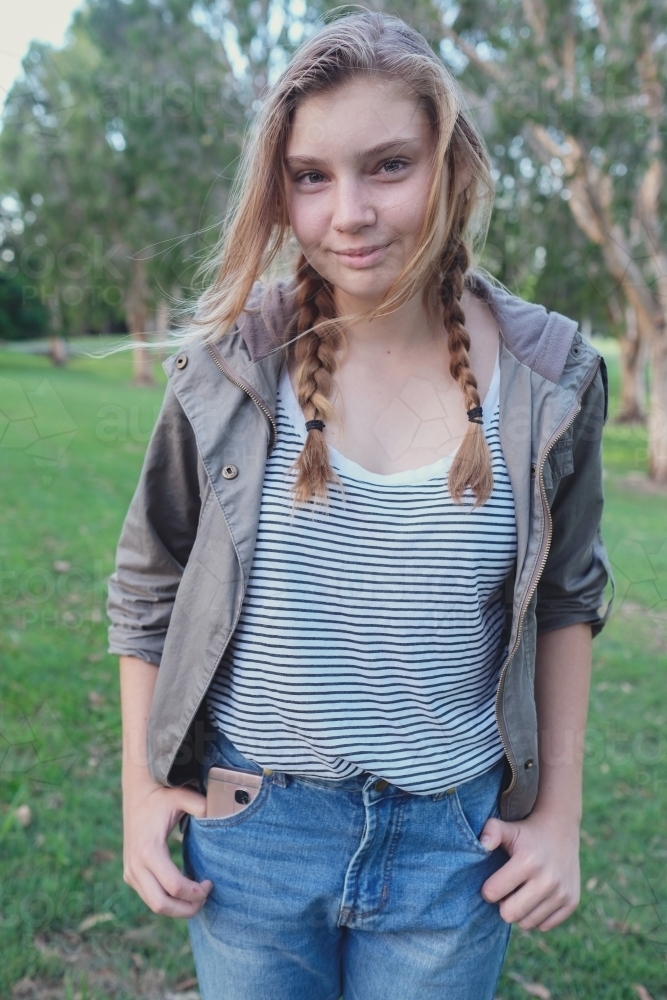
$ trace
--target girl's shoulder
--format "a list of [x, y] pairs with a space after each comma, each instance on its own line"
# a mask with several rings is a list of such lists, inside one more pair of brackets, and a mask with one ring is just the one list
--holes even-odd
[[259, 280], [254, 283], [246, 301], [244, 309], [237, 321], [236, 326], [244, 340], [252, 361], [257, 361], [283, 346], [293, 333], [296, 316], [296, 303], [295, 299], [296, 283], [294, 279], [279, 278], [268, 281]]
[[537, 303], [529, 302], [514, 294], [498, 282], [479, 272], [470, 272], [466, 280], [467, 288], [488, 306], [498, 324], [503, 342], [516, 359], [547, 381], [563, 387], [584, 374], [584, 370], [596, 363], [600, 356], [578, 331], [578, 323], [573, 319]]

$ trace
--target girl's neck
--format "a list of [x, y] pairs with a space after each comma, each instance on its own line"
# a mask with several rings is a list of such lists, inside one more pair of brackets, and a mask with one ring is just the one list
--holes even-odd
[[398, 356], [412, 353], [442, 338], [443, 330], [442, 310], [439, 303], [426, 304], [421, 290], [394, 312], [371, 319], [365, 318], [361, 315], [369, 310], [369, 303], [358, 300], [337, 289], [335, 293], [337, 311], [340, 316], [361, 316], [356, 320], [345, 322], [344, 326], [345, 332], [346, 352], [367, 355], [391, 353]]

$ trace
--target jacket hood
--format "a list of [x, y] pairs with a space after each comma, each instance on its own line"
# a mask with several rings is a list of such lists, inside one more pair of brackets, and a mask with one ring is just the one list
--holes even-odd
[[[469, 289], [488, 305], [499, 327], [503, 342], [519, 361], [550, 382], [557, 384], [561, 378], [577, 327], [575, 321], [554, 311], [548, 311], [544, 306], [527, 302], [498, 285], [493, 284], [477, 272], [470, 272], [466, 279]], [[256, 282], [249, 297], [246, 309], [238, 320], [237, 325], [252, 362], [260, 361], [277, 351], [294, 335], [296, 315], [294, 296], [296, 285], [293, 279], [288, 281], [275, 281], [268, 285]]]

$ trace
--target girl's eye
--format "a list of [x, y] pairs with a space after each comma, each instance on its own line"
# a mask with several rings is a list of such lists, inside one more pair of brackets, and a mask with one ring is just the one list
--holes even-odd
[[310, 185], [319, 183], [324, 179], [324, 175], [316, 171], [309, 171], [296, 176], [297, 183], [303, 183]]
[[396, 173], [403, 169], [407, 165], [407, 161], [395, 158], [384, 162], [380, 168], [387, 173]]

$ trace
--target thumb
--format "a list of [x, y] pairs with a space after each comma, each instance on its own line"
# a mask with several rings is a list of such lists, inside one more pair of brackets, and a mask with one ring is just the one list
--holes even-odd
[[514, 823], [508, 822], [494, 817], [488, 819], [480, 835], [480, 841], [487, 850], [491, 851], [503, 845], [511, 855], [511, 848], [515, 840], [517, 831]]
[[199, 819], [205, 817], [206, 813], [206, 800], [205, 796], [193, 790], [180, 786], [177, 807], [187, 813]]

